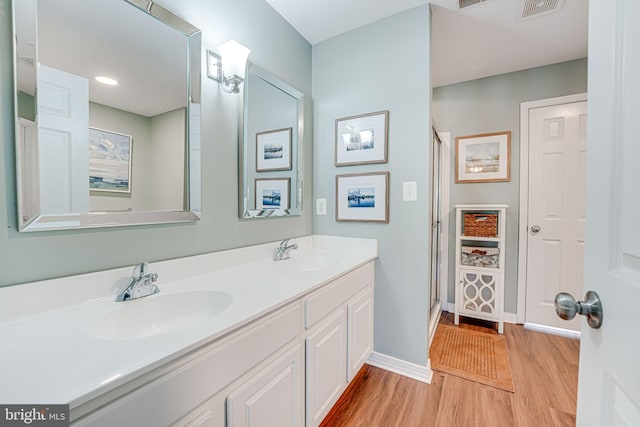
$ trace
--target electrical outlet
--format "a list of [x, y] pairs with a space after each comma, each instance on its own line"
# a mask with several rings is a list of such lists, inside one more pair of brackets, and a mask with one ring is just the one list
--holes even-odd
[[417, 182], [413, 181], [414, 182], [403, 182], [403, 201], [417, 201]]
[[316, 199], [316, 214], [319, 215], [325, 215], [327, 214], [327, 210], [326, 199], [322, 198], [323, 199]]

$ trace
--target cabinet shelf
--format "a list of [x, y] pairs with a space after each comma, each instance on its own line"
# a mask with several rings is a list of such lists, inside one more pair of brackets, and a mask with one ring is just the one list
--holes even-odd
[[496, 242], [500, 242], [503, 240], [499, 237], [481, 237], [471, 236], [461, 235], [460, 238], [462, 240], [475, 241]]
[[[504, 294], [505, 272], [505, 237], [506, 205], [456, 205], [456, 272], [455, 295], [455, 325], [459, 324], [459, 315], [498, 322], [498, 332], [503, 334], [504, 324]], [[479, 214], [491, 213], [493, 218], [497, 218], [496, 237], [481, 237], [464, 235], [465, 215], [470, 213]], [[467, 246], [475, 246], [474, 243], [478, 245], [477, 250], [487, 249], [490, 253], [485, 256], [498, 257], [492, 259], [490, 263], [480, 257], [480, 265], [487, 264], [491, 265], [495, 264], [499, 267], [478, 266], [463, 264], [463, 250], [468, 250]], [[465, 256], [469, 257], [469, 252], [465, 252]], [[485, 242], [484, 246], [479, 242]]]

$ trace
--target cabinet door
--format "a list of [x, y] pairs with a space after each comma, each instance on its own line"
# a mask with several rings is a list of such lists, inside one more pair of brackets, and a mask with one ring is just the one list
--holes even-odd
[[324, 323], [319, 326], [306, 340], [306, 371], [307, 391], [306, 398], [307, 426], [317, 426], [324, 418], [346, 387], [346, 313], [344, 309], [339, 309]]
[[499, 272], [488, 271], [484, 270], [477, 270], [470, 268], [459, 268], [460, 282], [459, 284], [461, 300], [460, 313], [482, 318], [499, 318], [499, 312], [498, 305], [500, 288], [499, 284], [500, 276]]
[[350, 382], [364, 364], [367, 359], [373, 350], [373, 293], [371, 289], [367, 289], [353, 300], [347, 305], [348, 325], [348, 342], [347, 353], [348, 351], [347, 381]]
[[281, 427], [294, 427], [302, 425], [303, 402], [302, 397], [302, 345], [298, 343], [268, 366], [258, 375], [254, 376], [234, 390], [232, 389], [227, 398], [227, 427], [257, 427], [261, 426], [268, 427], [276, 426]]
[[174, 427], [225, 427], [224, 407], [225, 396], [222, 392], [211, 398], [206, 402], [186, 415], [180, 420], [171, 425]]

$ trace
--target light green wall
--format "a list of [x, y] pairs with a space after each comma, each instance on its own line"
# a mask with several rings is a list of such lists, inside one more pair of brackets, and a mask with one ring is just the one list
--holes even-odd
[[[0, 285], [8, 285], [135, 264], [145, 260], [153, 261], [221, 250], [311, 233], [310, 196], [305, 199], [304, 214], [298, 217], [251, 221], [237, 219], [237, 116], [239, 97], [224, 92], [218, 83], [203, 76], [202, 82], [202, 184], [203, 218], [197, 223], [173, 225], [143, 226], [93, 230], [17, 233], [14, 149], [11, 2], [0, 0], [0, 132], [2, 144], [0, 152], [0, 255]], [[162, 4], [202, 30], [204, 63], [204, 48], [212, 49], [229, 39], [234, 39], [252, 49], [250, 60], [303, 92], [307, 100], [305, 119], [311, 129], [311, 46], [263, 0], [243, 0], [242, 5], [226, 0], [163, 0]], [[306, 175], [311, 177], [311, 135], [309, 131], [304, 138]], [[311, 180], [306, 180], [305, 194], [311, 195]]]
[[[433, 92], [432, 112], [437, 129], [442, 132], [451, 132], [451, 155], [450, 208], [457, 204], [466, 203], [505, 203], [509, 205], [507, 217], [506, 248], [505, 312], [515, 313], [517, 305], [517, 273], [518, 251], [520, 131], [520, 103], [535, 100], [587, 92], [587, 59], [580, 59], [572, 61], [435, 88]], [[489, 183], [455, 184], [455, 138], [460, 136], [511, 130], [511, 181], [507, 183]], [[450, 221], [448, 302], [454, 302], [454, 279], [455, 221]]]
[[[327, 198], [327, 216], [314, 216], [314, 233], [359, 237], [378, 238], [380, 258], [376, 261], [375, 294], [375, 351], [423, 366], [427, 363], [429, 296], [428, 281], [429, 237], [429, 139], [430, 133], [429, 6], [421, 6], [336, 37], [313, 46], [314, 146], [314, 198]], [[372, 112], [389, 109], [389, 160], [386, 164], [334, 167], [334, 127], [336, 118]], [[335, 222], [335, 176], [339, 174], [372, 172], [390, 171], [390, 224], [352, 223]], [[402, 181], [418, 181], [418, 202], [402, 202]]]

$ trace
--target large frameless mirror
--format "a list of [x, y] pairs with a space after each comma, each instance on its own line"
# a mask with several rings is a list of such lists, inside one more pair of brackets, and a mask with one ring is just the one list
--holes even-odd
[[192, 221], [199, 219], [201, 206], [200, 181], [200, 146], [201, 38], [200, 31], [155, 2], [147, 0], [14, 0], [16, 145], [18, 197], [18, 221], [20, 231], [33, 231], [101, 227]]
[[302, 214], [303, 164], [302, 146], [304, 125], [303, 94], [267, 71], [253, 64], [248, 63], [244, 84], [244, 107], [243, 136], [240, 148], [239, 186], [240, 218], [259, 218], [298, 215]]

